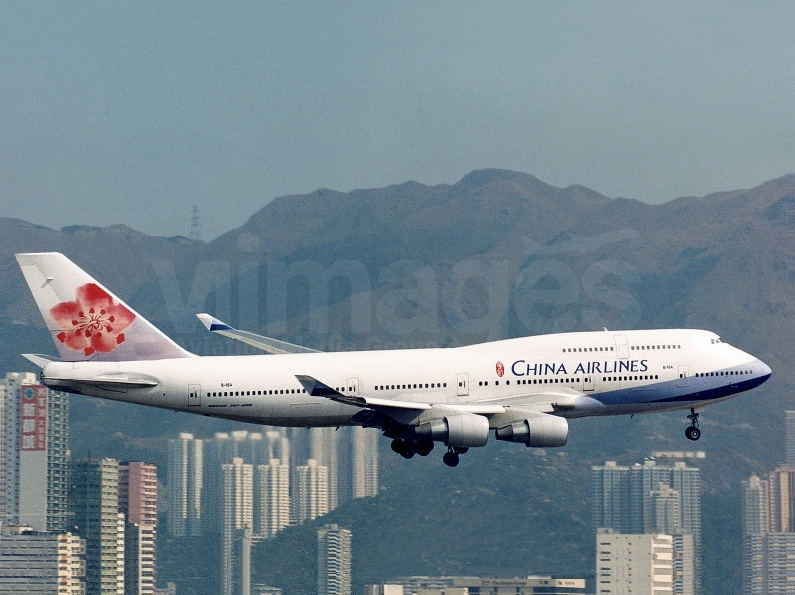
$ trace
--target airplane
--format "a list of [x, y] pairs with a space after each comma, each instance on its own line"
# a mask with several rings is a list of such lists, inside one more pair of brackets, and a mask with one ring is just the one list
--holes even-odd
[[535, 447], [562, 447], [568, 440], [568, 420], [588, 416], [622, 415], [690, 409], [686, 438], [697, 441], [701, 434], [698, 420], [705, 407], [761, 385], [771, 376], [771, 370], [763, 361], [724, 342], [716, 334], [705, 330], [677, 329], [575, 332], [508, 339], [460, 347], [344, 352], [322, 352], [236, 329], [205, 313], [196, 314], [208, 330], [266, 351], [269, 355], [199, 356], [186, 351], [61, 253], [26, 253], [15, 255], [61, 358], [25, 353], [25, 357], [41, 368], [41, 381], [51, 389], [256, 424], [303, 427], [334, 427], [353, 425], [376, 428], [392, 439], [391, 448], [406, 459], [429, 455], [437, 441], [447, 448], [442, 461], [452, 468], [469, 448], [485, 446], [493, 429], [495, 439]]

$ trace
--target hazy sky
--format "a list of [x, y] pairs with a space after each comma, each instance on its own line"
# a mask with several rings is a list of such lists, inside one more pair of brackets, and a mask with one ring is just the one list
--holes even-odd
[[346, 191], [416, 180], [426, 184], [453, 183], [473, 169], [493, 167], [526, 171], [553, 185], [582, 184], [609, 196], [627, 196], [650, 202], [752, 186], [795, 170], [795, 6], [794, 2], [412, 2], [210, 2], [195, 0], [183, 2], [0, 2], [0, 214], [49, 226], [126, 224], [154, 235], [187, 234], [190, 205], [199, 204], [204, 238], [210, 239], [239, 225], [274, 197], [326, 187]]

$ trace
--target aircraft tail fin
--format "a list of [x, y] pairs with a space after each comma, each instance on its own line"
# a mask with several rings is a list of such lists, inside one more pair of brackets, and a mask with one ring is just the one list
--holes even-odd
[[63, 361], [121, 361], [167, 359], [193, 356], [133, 310], [65, 256], [59, 253], [28, 253], [15, 256]]

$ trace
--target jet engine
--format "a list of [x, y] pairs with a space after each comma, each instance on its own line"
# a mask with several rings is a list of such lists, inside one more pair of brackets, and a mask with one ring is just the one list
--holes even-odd
[[566, 445], [568, 433], [567, 419], [543, 413], [538, 413], [525, 419], [497, 429], [494, 436], [499, 440], [522, 443], [529, 447], [558, 447]]
[[446, 446], [457, 447], [483, 447], [487, 442], [489, 431], [489, 424], [488, 419], [480, 415], [469, 413], [462, 413], [455, 415], [449, 415], [442, 418], [421, 424], [414, 429], [415, 436], [422, 438], [443, 442]]

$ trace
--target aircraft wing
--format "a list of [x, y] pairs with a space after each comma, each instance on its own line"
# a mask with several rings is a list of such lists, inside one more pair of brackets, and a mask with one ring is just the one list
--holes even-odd
[[[343, 403], [359, 407], [387, 411], [420, 411], [432, 409], [433, 405], [429, 403], [418, 401], [391, 399], [382, 399], [352, 395], [346, 395], [330, 387], [324, 383], [310, 376], [298, 375], [296, 377], [310, 396], [323, 397]], [[499, 404], [483, 403], [468, 403], [459, 405], [450, 405], [445, 407], [454, 410], [485, 415], [505, 412], [505, 407]]]
[[272, 354], [301, 353], [316, 353], [316, 350], [282, 341], [245, 331], [238, 330], [217, 319], [206, 313], [199, 313], [197, 316], [207, 329], [213, 332], [242, 342]]

